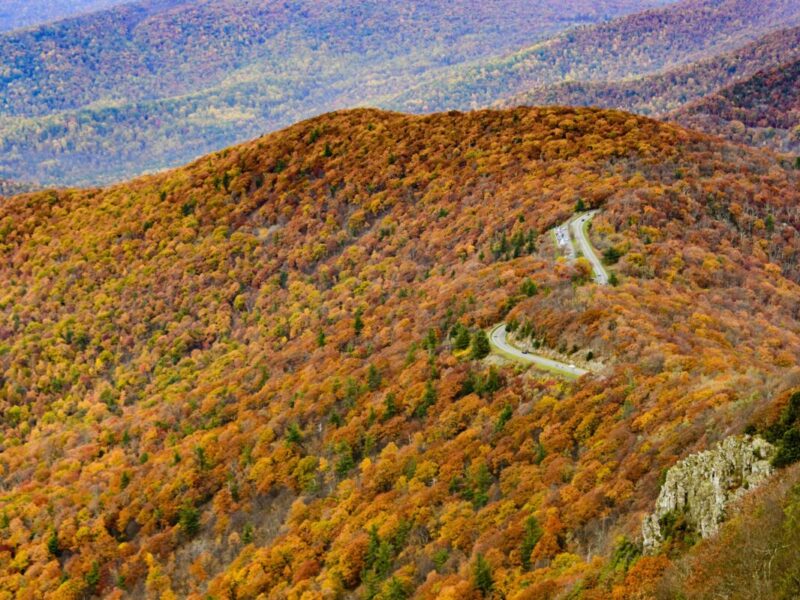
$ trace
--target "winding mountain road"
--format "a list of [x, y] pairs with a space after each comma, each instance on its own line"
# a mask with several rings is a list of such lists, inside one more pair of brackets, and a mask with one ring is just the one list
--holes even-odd
[[[599, 285], [608, 285], [609, 277], [586, 235], [586, 226], [599, 211], [590, 211], [570, 220], [555, 229], [555, 237], [557, 245], [563, 249], [571, 262], [577, 257], [571, 237], [575, 239], [582, 254], [589, 261], [592, 266], [595, 282]], [[563, 362], [516, 348], [508, 341], [506, 323], [501, 323], [493, 328], [489, 334], [490, 346], [495, 353], [520, 363], [530, 365], [534, 365], [539, 368], [571, 377], [581, 377], [591, 371]]]
[[578, 217], [571, 221], [570, 226], [572, 235], [577, 242], [582, 254], [591, 264], [593, 269], [595, 282], [600, 285], [607, 285], [609, 282], [609, 276], [586, 236], [586, 226], [597, 213], [599, 211], [592, 211]]
[[507, 337], [506, 324], [502, 323], [491, 330], [489, 337], [490, 344], [495, 351], [502, 355], [524, 364], [531, 364], [543, 369], [553, 371], [571, 376], [578, 377], [589, 373], [588, 370], [577, 367], [573, 364], [569, 364], [539, 355], [520, 350], [508, 342]]

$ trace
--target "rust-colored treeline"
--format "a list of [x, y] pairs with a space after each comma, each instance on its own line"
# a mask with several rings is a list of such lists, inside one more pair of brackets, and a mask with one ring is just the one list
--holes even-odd
[[[101, 190], [45, 192], [15, 197], [0, 204], [0, 403], [2, 409], [0, 527], [0, 595], [19, 598], [109, 596], [249, 598], [407, 598], [545, 598], [567, 589], [588, 598], [650, 593], [670, 558], [637, 556], [639, 520], [657, 495], [659, 473], [681, 456], [741, 430], [774, 408], [773, 396], [798, 384], [798, 175], [773, 157], [620, 112], [562, 109], [519, 110], [415, 117], [365, 110], [330, 114], [203, 159], [185, 168]], [[601, 357], [605, 373], [572, 382], [474, 358], [478, 330], [511, 318], [552, 349]], [[616, 285], [601, 289], [554, 255], [548, 229], [570, 216], [578, 202], [603, 211], [594, 221], [591, 239], [613, 265]]]

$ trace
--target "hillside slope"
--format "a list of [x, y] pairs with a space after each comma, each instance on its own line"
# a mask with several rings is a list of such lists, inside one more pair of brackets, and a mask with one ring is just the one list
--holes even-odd
[[25, 27], [29, 27], [62, 19], [76, 15], [109, 8], [132, 0], [4, 0], [0, 7], [0, 33]]
[[519, 0], [408, 3], [403, 1], [297, 0], [291, 2], [148, 0], [34, 29], [0, 35], [0, 176], [18, 175], [33, 180], [59, 184], [96, 183], [161, 169], [325, 111], [358, 105], [407, 88], [423, 74], [506, 53], [578, 25], [597, 22], [660, 4], [668, 0], [581, 0], [566, 6], [557, 0], [532, 3]]
[[785, 64], [800, 57], [800, 26], [771, 33], [737, 50], [661, 73], [625, 80], [601, 82], [571, 82], [544, 86], [529, 90], [512, 98], [499, 101], [497, 106], [542, 105], [596, 106], [603, 108], [615, 108], [662, 118], [692, 101], [698, 100], [734, 83], [748, 79], [760, 71]]
[[[575, 597], [636, 597], [654, 590], [670, 558], [637, 556], [639, 524], [657, 496], [659, 473], [679, 459], [780, 410], [788, 391], [800, 385], [800, 235], [798, 174], [769, 155], [625, 113], [584, 109], [521, 109], [419, 117], [365, 110], [329, 114], [199, 160], [185, 168], [104, 189], [44, 192], [11, 198], [0, 205], [0, 406], [3, 415], [0, 460], [0, 591], [19, 598], [108, 597], [262, 597], [475, 598], [543, 598], [571, 590]], [[479, 329], [504, 320], [515, 323], [549, 348], [602, 356], [607, 372], [570, 382], [481, 361]], [[555, 259], [546, 231], [569, 216], [577, 202], [603, 211], [593, 220], [592, 242], [615, 262], [616, 286], [597, 287], [582, 269]]]
[[668, 6], [620, 18], [613, 21], [568, 32], [500, 59], [484, 61], [421, 83], [386, 101], [384, 105], [390, 108], [423, 112], [451, 108], [478, 108], [544, 86], [573, 81], [585, 83], [615, 81], [662, 72], [738, 49], [772, 31], [800, 25], [800, 4], [792, 0], [767, 0], [760, 2], [745, 0], [685, 0]]
[[764, 70], [746, 80], [727, 87], [674, 112], [670, 117], [677, 121], [700, 130], [724, 136], [739, 142], [757, 146], [767, 146], [786, 152], [800, 153], [800, 58], [770, 69]]

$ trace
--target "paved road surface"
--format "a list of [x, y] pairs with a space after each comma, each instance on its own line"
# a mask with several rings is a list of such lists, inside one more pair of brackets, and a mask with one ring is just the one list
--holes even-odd
[[556, 371], [578, 377], [586, 374], [590, 371], [572, 365], [538, 355], [522, 351], [513, 346], [508, 342], [507, 337], [506, 324], [502, 323], [494, 328], [490, 333], [490, 342], [493, 347], [499, 350], [504, 354], [509, 355], [515, 360], [522, 363], [536, 365], [543, 368]]
[[[592, 266], [595, 282], [600, 285], [607, 285], [609, 281], [608, 275], [585, 234], [584, 227], [595, 215], [598, 211], [593, 211], [579, 215], [556, 228], [554, 232], [557, 245], [563, 249], [570, 261], [575, 260], [576, 252], [571, 237], [576, 241], [584, 257], [589, 261]], [[494, 328], [489, 335], [491, 345], [493, 349], [523, 364], [531, 364], [542, 368], [577, 377], [587, 374], [588, 370], [539, 355], [519, 350], [508, 342], [507, 337], [506, 324], [502, 323]]]
[[609, 281], [609, 277], [601, 262], [590, 243], [585, 234], [584, 225], [590, 221], [598, 211], [592, 211], [582, 215], [571, 221], [570, 226], [571, 231], [574, 238], [578, 244], [583, 255], [591, 264], [593, 269], [595, 282], [600, 285], [607, 285]]

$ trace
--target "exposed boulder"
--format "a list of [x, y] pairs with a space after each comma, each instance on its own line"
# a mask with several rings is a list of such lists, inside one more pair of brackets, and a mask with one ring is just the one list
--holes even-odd
[[654, 511], [644, 519], [642, 529], [645, 552], [652, 553], [658, 550], [664, 540], [669, 522], [680, 515], [695, 532], [704, 538], [714, 535], [723, 519], [728, 505], [747, 491], [761, 485], [773, 471], [770, 461], [777, 449], [760, 437], [736, 436], [726, 439], [710, 450], [691, 455], [675, 464], [667, 473], [665, 482], [659, 494]]

